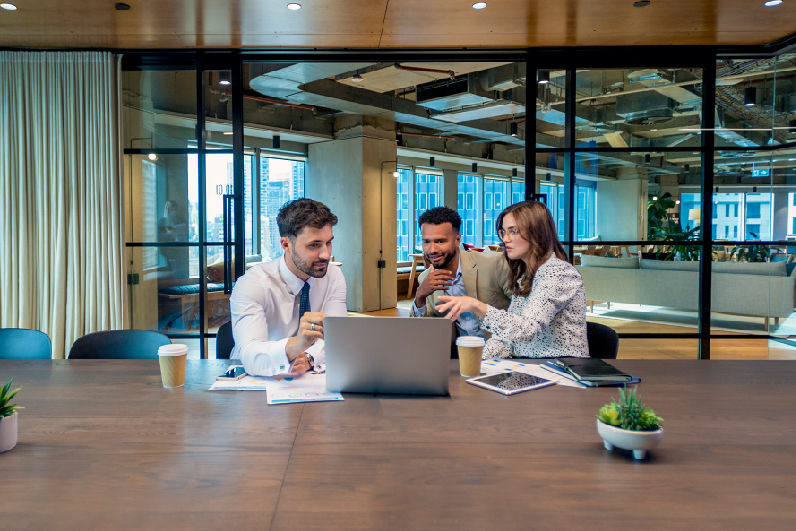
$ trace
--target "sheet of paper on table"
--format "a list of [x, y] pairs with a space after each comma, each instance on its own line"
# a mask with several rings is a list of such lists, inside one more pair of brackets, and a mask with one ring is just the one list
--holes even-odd
[[236, 381], [216, 381], [208, 390], [215, 391], [244, 391], [251, 390], [267, 392], [267, 404], [274, 404], [329, 401], [340, 401], [344, 400], [340, 393], [334, 393], [326, 391], [326, 379], [325, 374], [308, 373], [297, 377], [266, 377], [248, 376]]
[[513, 371], [532, 375], [537, 377], [556, 382], [557, 385], [581, 388], [587, 388], [584, 385], [549, 371], [536, 364], [526, 363], [497, 358], [482, 361], [482, 372], [488, 375]]

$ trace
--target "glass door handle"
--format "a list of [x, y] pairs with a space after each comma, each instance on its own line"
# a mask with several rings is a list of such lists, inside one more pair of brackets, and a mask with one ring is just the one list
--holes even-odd
[[232, 203], [236, 197], [235, 194], [223, 194], [223, 254], [224, 266], [223, 270], [224, 290], [224, 294], [231, 294], [232, 290], [232, 258], [233, 254], [232, 243]]

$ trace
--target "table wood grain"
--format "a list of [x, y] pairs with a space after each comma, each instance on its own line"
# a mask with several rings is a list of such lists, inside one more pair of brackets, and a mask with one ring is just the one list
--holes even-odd
[[0, 381], [21, 385], [18, 447], [0, 456], [0, 526], [3, 530], [142, 529], [606, 529], [631, 526], [649, 529], [795, 529], [796, 517], [796, 365], [788, 361], [687, 361], [617, 360], [614, 365], [643, 379], [638, 396], [666, 419], [663, 443], [643, 462], [634, 461], [628, 451], [605, 451], [595, 429], [595, 411], [619, 393], [614, 388], [578, 389], [556, 386], [508, 397], [465, 384], [452, 360], [450, 397], [347, 395], [344, 402], [267, 406], [264, 392], [210, 392], [206, 390], [229, 362], [222, 360], [189, 360], [185, 389], [165, 390], [161, 385], [157, 360], [0, 360]]

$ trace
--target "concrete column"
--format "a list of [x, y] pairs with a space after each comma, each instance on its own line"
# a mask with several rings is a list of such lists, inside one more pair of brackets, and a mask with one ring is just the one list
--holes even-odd
[[633, 174], [623, 174], [617, 171], [617, 181], [601, 181], [597, 183], [595, 226], [595, 234], [599, 234], [601, 240], [645, 240], [647, 228], [647, 208], [649, 184], [645, 169], [635, 170]]
[[[393, 125], [381, 123], [370, 117], [346, 115], [336, 125], [338, 140], [310, 144], [305, 189], [307, 197], [323, 202], [338, 216], [339, 222], [334, 231], [333, 253], [336, 261], [341, 261], [347, 285], [347, 306], [349, 311], [363, 312], [395, 307], [397, 302], [396, 242], [396, 181], [392, 174], [396, 170], [397, 148]], [[378, 266], [379, 260], [384, 260], [386, 267], [381, 270]]]
[[788, 233], [788, 225], [789, 221], [788, 214], [788, 191], [775, 191], [773, 194], [772, 215], [773, 221], [773, 232], [771, 238], [773, 240], [785, 240]]
[[443, 194], [444, 198], [443, 205], [454, 210], [457, 210], [458, 204], [458, 171], [454, 169], [443, 169]]

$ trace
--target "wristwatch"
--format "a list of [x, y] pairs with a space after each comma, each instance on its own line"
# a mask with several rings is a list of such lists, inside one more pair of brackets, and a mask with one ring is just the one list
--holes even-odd
[[306, 354], [306, 357], [310, 367], [309, 370], [313, 370], [314, 368], [314, 360], [311, 354]]

